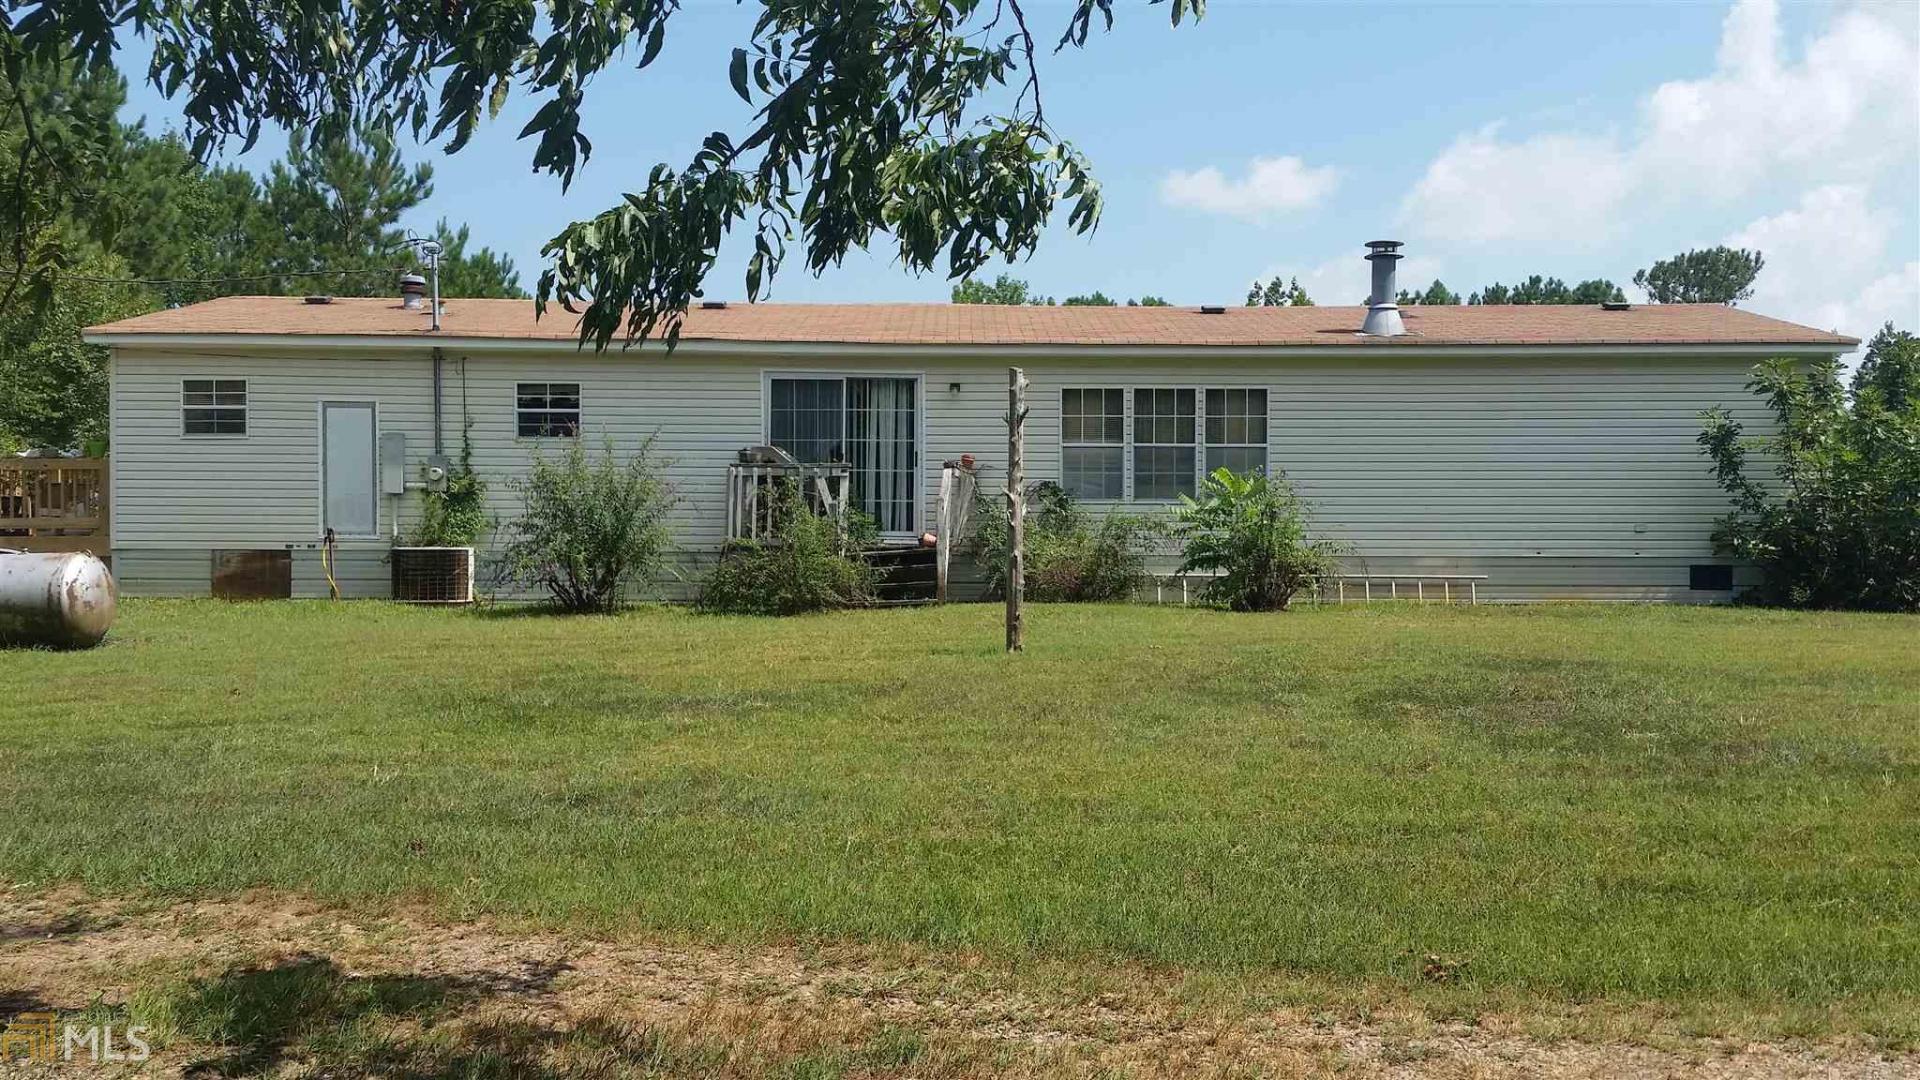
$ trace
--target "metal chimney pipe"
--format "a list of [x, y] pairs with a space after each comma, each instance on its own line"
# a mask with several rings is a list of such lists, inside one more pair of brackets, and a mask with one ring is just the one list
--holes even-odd
[[1403, 242], [1379, 240], [1366, 243], [1369, 253], [1366, 258], [1371, 264], [1372, 284], [1367, 313], [1360, 331], [1366, 336], [1400, 336], [1406, 333], [1397, 304], [1396, 262], [1404, 257], [1397, 252]]
[[428, 260], [429, 274], [431, 281], [431, 330], [438, 332], [441, 328], [441, 318], [443, 311], [440, 295], [439, 268], [439, 261], [443, 248], [437, 241], [424, 241], [421, 246]]

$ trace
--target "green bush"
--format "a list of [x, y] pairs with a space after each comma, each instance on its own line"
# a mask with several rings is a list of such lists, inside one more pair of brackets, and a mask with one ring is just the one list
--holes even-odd
[[[1748, 388], [1764, 397], [1778, 424], [1777, 435], [1749, 438], [1724, 409], [1708, 411], [1698, 443], [1712, 460], [1715, 477], [1732, 498], [1734, 510], [1718, 522], [1712, 538], [1719, 553], [1753, 563], [1759, 571], [1761, 583], [1742, 598], [1762, 603], [1803, 608], [1920, 611], [1920, 341], [1887, 325], [1873, 340], [1847, 394], [1842, 388], [1837, 359], [1801, 367], [1783, 358], [1758, 365]], [[1774, 483], [1754, 480], [1749, 454], [1759, 451], [1774, 462]]]
[[[1025, 522], [1025, 596], [1036, 601], [1111, 602], [1132, 599], [1147, 581], [1146, 556], [1166, 531], [1158, 522], [1137, 515], [1109, 514], [1094, 522], [1056, 482], [1042, 481], [1029, 486]], [[1004, 596], [1010, 533], [1009, 515], [1004, 493], [982, 494], [976, 500], [974, 550], [984, 574], [989, 595]]]
[[1205, 593], [1207, 600], [1238, 611], [1285, 610], [1299, 591], [1315, 588], [1336, 571], [1337, 544], [1308, 538], [1309, 513], [1281, 472], [1237, 474], [1221, 467], [1204, 479], [1197, 499], [1185, 496], [1174, 510], [1175, 533], [1183, 542], [1183, 562], [1178, 573], [1209, 572], [1219, 574], [1208, 582]]
[[626, 461], [619, 460], [610, 441], [591, 459], [579, 445], [573, 445], [556, 461], [536, 456], [530, 473], [512, 485], [525, 499], [525, 512], [511, 524], [511, 539], [502, 552], [502, 573], [523, 586], [544, 588], [557, 606], [571, 612], [609, 612], [618, 609], [629, 589], [655, 582], [663, 573], [670, 540], [666, 517], [677, 500], [654, 464], [650, 440]]
[[876, 544], [879, 535], [871, 517], [851, 510], [844, 525], [807, 509], [796, 484], [789, 480], [778, 488], [773, 509], [774, 535], [768, 542], [745, 540], [731, 542], [700, 590], [696, 607], [706, 612], [767, 615], [792, 615], [866, 604], [873, 599], [881, 573], [861, 556], [863, 550]]

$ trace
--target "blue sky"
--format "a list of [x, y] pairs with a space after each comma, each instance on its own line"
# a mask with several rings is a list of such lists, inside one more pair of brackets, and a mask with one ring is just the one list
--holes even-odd
[[[1161, 294], [1179, 303], [1237, 302], [1254, 276], [1296, 274], [1320, 303], [1357, 303], [1365, 292], [1364, 240], [1395, 237], [1408, 243], [1402, 283], [1440, 278], [1459, 291], [1536, 273], [1627, 282], [1636, 268], [1688, 247], [1730, 242], [1760, 247], [1769, 261], [1750, 308], [1864, 336], [1885, 319], [1920, 326], [1920, 3], [1779, 4], [1770, 0], [1725, 3], [1445, 4], [1214, 2], [1201, 22], [1170, 29], [1162, 8], [1118, 0], [1115, 30], [1046, 60], [1042, 70], [1048, 119], [1092, 157], [1109, 198], [1103, 225], [1090, 239], [1054, 229], [1037, 257], [1009, 269], [1047, 293]], [[611, 72], [592, 85], [585, 127], [596, 152], [569, 192], [528, 167], [531, 146], [513, 138], [533, 107], [522, 97], [458, 156], [418, 149], [436, 168], [436, 194], [408, 223], [422, 229], [440, 217], [470, 223], [478, 241], [510, 253], [531, 287], [543, 242], [567, 222], [610, 206], [656, 162], [683, 163], [710, 129], [743, 130], [750, 114], [726, 86], [728, 49], [743, 39], [755, 6], [690, 0], [652, 69]], [[881, 250], [813, 279], [792, 262], [774, 284], [773, 299], [791, 301], [944, 300], [948, 282], [906, 274]], [[127, 111], [162, 129], [179, 114], [150, 87], [136, 81]], [[710, 297], [742, 297], [744, 253], [734, 244], [706, 288]], [[1038, 27], [1058, 27], [1069, 6], [1040, 0], [1029, 5]], [[241, 161], [262, 168], [282, 143], [271, 138]], [[136, 77], [145, 61], [136, 48], [125, 60]]]

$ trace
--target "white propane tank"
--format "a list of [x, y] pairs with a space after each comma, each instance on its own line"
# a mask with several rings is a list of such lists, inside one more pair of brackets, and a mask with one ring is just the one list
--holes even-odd
[[107, 566], [96, 557], [82, 553], [25, 553], [0, 550], [0, 645], [36, 645], [57, 648], [86, 648], [101, 642], [116, 614], [116, 586]]

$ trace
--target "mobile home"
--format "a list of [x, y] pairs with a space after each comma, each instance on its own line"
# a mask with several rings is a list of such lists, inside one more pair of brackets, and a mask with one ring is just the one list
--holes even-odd
[[1165, 508], [1212, 468], [1283, 469], [1313, 506], [1320, 531], [1347, 544], [1355, 574], [1474, 577], [1482, 599], [1718, 600], [1728, 597], [1729, 572], [1708, 541], [1713, 521], [1728, 507], [1695, 443], [1702, 410], [1721, 406], [1762, 429], [1768, 418], [1746, 386], [1752, 365], [1774, 355], [1811, 358], [1849, 351], [1857, 340], [1720, 305], [1491, 306], [1371, 307], [1027, 307], [901, 304], [848, 305], [704, 304], [687, 313], [677, 348], [579, 349], [573, 320], [557, 312], [537, 321], [531, 301], [449, 299], [439, 320], [400, 299], [230, 297], [90, 328], [87, 340], [111, 346], [112, 556], [122, 590], [131, 595], [203, 595], [233, 553], [277, 553], [293, 596], [325, 595], [319, 557], [323, 537], [335, 538], [338, 586], [349, 596], [387, 596], [389, 551], [416, 523], [428, 472], [468, 444], [502, 522], [516, 513], [510, 482], [537, 455], [582, 440], [628, 450], [650, 440], [677, 492], [676, 542], [697, 559], [719, 552], [731, 527], [729, 480], [745, 447], [775, 446], [802, 462], [838, 462], [851, 479], [851, 500], [899, 544], [936, 529], [942, 464], [971, 454], [985, 490], [1004, 483], [1008, 367], [1022, 367], [1030, 381], [1025, 467], [1095, 508]]

